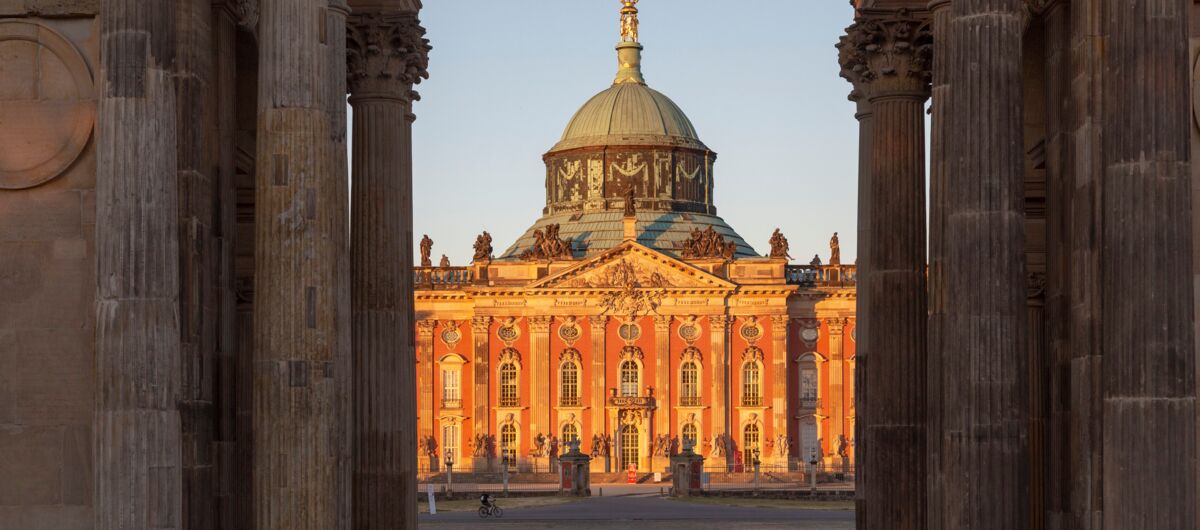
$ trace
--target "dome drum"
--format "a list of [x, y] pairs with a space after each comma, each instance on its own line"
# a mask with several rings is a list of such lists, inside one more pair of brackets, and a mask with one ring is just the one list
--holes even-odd
[[639, 210], [668, 211], [716, 214], [712, 201], [712, 169], [716, 154], [711, 151], [679, 147], [644, 146], [599, 146], [549, 154], [544, 157], [547, 170], [546, 178], [547, 214], [623, 208], [626, 194], [631, 187], [638, 198], [636, 205]]

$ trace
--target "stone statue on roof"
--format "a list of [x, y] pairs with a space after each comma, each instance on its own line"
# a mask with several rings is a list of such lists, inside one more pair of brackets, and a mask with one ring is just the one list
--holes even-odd
[[431, 253], [433, 245], [433, 241], [427, 234], [423, 236], [420, 245], [421, 267], [432, 267], [431, 257]]

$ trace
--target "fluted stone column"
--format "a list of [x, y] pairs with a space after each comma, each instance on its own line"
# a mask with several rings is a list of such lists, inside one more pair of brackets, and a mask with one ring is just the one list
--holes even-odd
[[[591, 385], [591, 410], [593, 435], [606, 433], [607, 418], [605, 412], [606, 392], [606, 327], [609, 317], [601, 315], [599, 316], [589, 316], [588, 320], [591, 333], [592, 378]], [[596, 467], [608, 473], [608, 469], [601, 467], [601, 463], [597, 462]]]
[[655, 338], [655, 395], [658, 409], [654, 413], [655, 423], [654, 427], [655, 435], [671, 435], [670, 412], [675, 404], [671, 391], [671, 382], [672, 369], [670, 361], [671, 349], [671, 324], [674, 317], [668, 316], [654, 316]]
[[[415, 524], [417, 428], [414, 388], [416, 381], [412, 262], [412, 167], [411, 144], [413, 85], [426, 76], [427, 42], [415, 15], [356, 13], [343, 24], [349, 100], [354, 112], [352, 187], [350, 227], [351, 292], [353, 341], [353, 526], [357, 529], [407, 528]], [[422, 433], [432, 434], [432, 325], [421, 323], [422, 367], [428, 371], [422, 383], [422, 419], [429, 424]]]
[[344, 438], [344, 411], [336, 372], [344, 334], [338, 327], [348, 325], [347, 316], [339, 313], [339, 254], [345, 247], [344, 221], [337, 218], [344, 210], [344, 177], [332, 174], [331, 118], [327, 106], [329, 77], [344, 75], [331, 69], [327, 51], [326, 0], [291, 1], [265, 0], [260, 3], [257, 152], [254, 338], [254, 497], [257, 529], [327, 529], [339, 526], [341, 445]]
[[99, 530], [134, 528], [182, 528], [181, 431], [179, 404], [181, 393], [181, 363], [179, 313], [179, 276], [176, 94], [174, 79], [176, 10], [174, 2], [142, 2], [135, 0], [114, 0], [100, 3], [100, 62], [96, 138], [96, 250], [97, 254], [96, 365], [94, 424], [94, 527]]
[[941, 513], [941, 528], [1027, 528], [1029, 524], [1028, 469], [1029, 384], [1028, 379], [1028, 312], [1026, 300], [1022, 118], [1022, 41], [1024, 6], [1022, 0], [955, 0], [946, 30], [946, 72], [953, 84], [940, 125], [945, 128], [940, 155], [946, 157], [939, 189], [941, 264], [937, 297], [944, 308], [933, 354], [941, 368], [939, 480], [940, 505], [930, 508]]
[[551, 381], [550, 368], [551, 362], [549, 353], [550, 341], [549, 333], [551, 317], [547, 316], [535, 316], [529, 317], [530, 341], [531, 355], [530, 364], [532, 399], [530, 407], [530, 434], [535, 437], [539, 433], [545, 434], [548, 438], [553, 431], [550, 420], [550, 413], [552, 406], [550, 399], [550, 387]]
[[[945, 183], [949, 158], [947, 152], [949, 101], [951, 78], [948, 67], [949, 47], [946, 37], [951, 16], [951, 0], [934, 0], [929, 3], [933, 41], [929, 183], [929, 256], [928, 347], [930, 352], [939, 352], [943, 333], [947, 291], [945, 287], [945, 262], [944, 231], [946, 206]], [[928, 477], [926, 526], [927, 530], [943, 530], [941, 511], [941, 430], [942, 402], [945, 398], [942, 392], [942, 367], [940, 355], [929, 355], [927, 361], [927, 392], [926, 401], [927, 427], [926, 472]]]
[[[772, 428], [775, 436], [788, 436], [788, 409], [787, 405], [789, 396], [797, 395], [797, 389], [788, 387], [788, 331], [789, 317], [785, 315], [772, 315], [770, 318], [771, 326], [772, 356], [771, 358], [773, 374], [770, 390], [772, 412], [771, 413]], [[774, 457], [776, 465], [787, 466], [789, 462], [789, 454], [775, 454]]]
[[1099, 234], [1102, 301], [1099, 332], [1103, 349], [1103, 528], [1195, 528], [1197, 523], [1195, 371], [1193, 313], [1191, 168], [1189, 139], [1191, 122], [1188, 28], [1190, 2], [1175, 0], [1102, 0], [1104, 40], [1102, 138], [1103, 189], [1099, 207], [1104, 220]]
[[829, 389], [828, 400], [824, 405], [830, 414], [830, 443], [837, 444], [837, 436], [845, 433], [845, 419], [847, 415], [847, 406], [844, 388], [844, 373], [845, 367], [844, 344], [845, 337], [844, 332], [846, 319], [840, 318], [824, 319], [828, 330], [829, 356], [830, 362], [828, 370], [829, 378]]
[[[733, 405], [731, 401], [732, 396], [729, 365], [731, 361], [728, 340], [729, 327], [734, 318], [727, 315], [714, 315], [709, 317], [710, 330], [712, 349], [712, 391], [710, 395], [712, 434], [723, 434], [729, 437], [733, 437], [729, 415], [731, 409]], [[725, 455], [726, 463], [714, 462], [714, 464], [730, 464], [734, 462], [732, 451], [726, 450]]]
[[871, 350], [867, 359], [860, 355], [857, 364], [859, 381], [857, 458], [861, 468], [856, 475], [859, 528], [917, 529], [924, 528], [925, 492], [926, 319], [924, 163], [924, 102], [928, 97], [930, 38], [927, 21], [915, 17], [905, 10], [863, 12], [839, 45], [843, 73], [868, 99], [872, 111], [870, 177], [868, 184], [870, 217], [869, 266], [866, 277], [859, 276], [858, 293], [867, 292], [858, 314], [870, 320], [864, 334]]
[[[490, 352], [490, 325], [492, 320], [491, 316], [474, 316], [471, 322], [473, 344], [474, 384], [473, 431], [476, 435], [482, 434], [490, 435]], [[491, 466], [489, 462], [475, 462], [475, 470], [481, 469], [481, 465]]]

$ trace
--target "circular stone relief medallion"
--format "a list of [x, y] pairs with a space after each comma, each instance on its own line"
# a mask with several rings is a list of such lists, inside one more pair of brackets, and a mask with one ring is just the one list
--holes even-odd
[[740, 331], [743, 338], [750, 342], [754, 342], [760, 338], [762, 334], [762, 330], [760, 326], [756, 324], [747, 324], [742, 327]]
[[442, 341], [452, 348], [461, 340], [462, 334], [457, 327], [447, 327], [441, 335]]
[[559, 329], [559, 335], [561, 339], [568, 343], [573, 343], [580, 338], [581, 334], [579, 327], [573, 324], [564, 324]]
[[79, 156], [87, 144], [93, 128], [95, 116], [93, 80], [87, 63], [76, 47], [59, 33], [41, 24], [23, 20], [0, 20], [0, 147], [0, 189], [22, 189], [40, 185], [62, 174]]
[[800, 334], [802, 339], [807, 342], [811, 343], [816, 341], [819, 336], [819, 331], [815, 328], [804, 328]]
[[621, 323], [618, 332], [619, 336], [624, 340], [628, 342], [636, 341], [640, 337], [641, 333], [640, 327], [635, 323]]
[[690, 343], [698, 339], [700, 335], [700, 331], [699, 327], [693, 323], [681, 325], [678, 332], [680, 337], [684, 340]]
[[520, 332], [516, 326], [502, 326], [497, 331], [497, 335], [503, 342], [513, 342], [520, 336]]

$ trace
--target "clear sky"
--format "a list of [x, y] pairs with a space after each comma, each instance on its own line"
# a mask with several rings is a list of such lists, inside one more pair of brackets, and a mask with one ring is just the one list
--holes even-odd
[[[788, 236], [795, 261], [806, 264], [817, 252], [827, 261], [830, 234], [839, 231], [843, 262], [853, 262], [856, 254], [857, 128], [847, 82], [839, 77], [834, 45], [851, 19], [851, 9], [844, 0], [641, 0], [640, 5], [640, 39], [644, 46], [643, 70], [648, 84], [672, 98], [691, 118], [702, 140], [717, 153], [715, 201], [719, 214], [761, 253], [767, 253], [770, 233], [778, 226]], [[556, 142], [573, 113], [594, 94], [610, 86], [616, 70], [619, 0], [427, 0], [421, 16], [431, 41], [430, 78], [418, 87], [423, 99], [415, 104], [414, 145], [414, 243], [427, 233], [434, 241], [433, 262], [446, 253], [455, 266], [469, 262], [475, 236], [486, 228], [493, 236], [498, 255], [540, 216], [545, 199], [542, 154]]]

